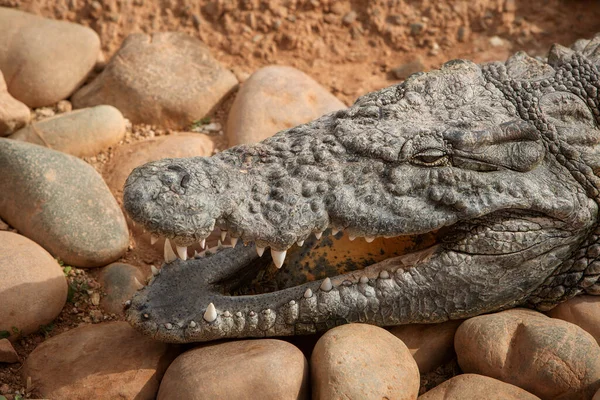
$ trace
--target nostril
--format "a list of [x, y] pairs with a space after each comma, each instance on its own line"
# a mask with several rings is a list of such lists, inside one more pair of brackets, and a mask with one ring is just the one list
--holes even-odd
[[186, 173], [182, 178], [180, 184], [181, 187], [184, 188], [188, 188], [190, 179], [190, 175]]

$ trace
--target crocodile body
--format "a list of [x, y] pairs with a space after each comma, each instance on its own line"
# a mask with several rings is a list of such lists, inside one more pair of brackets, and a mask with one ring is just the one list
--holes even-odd
[[[545, 61], [518, 52], [507, 61], [479, 65], [463, 60], [450, 61], [438, 70], [412, 75], [405, 82], [361, 97], [352, 107], [282, 132], [258, 144], [237, 146], [209, 158], [165, 159], [134, 169], [124, 188], [124, 205], [131, 218], [148, 230], [171, 239], [181, 249], [207, 237], [216, 227], [229, 233], [235, 246], [222, 248], [213, 255], [169, 262], [152, 282], [134, 297], [126, 313], [130, 323], [143, 332], [167, 342], [188, 342], [230, 338], [293, 335], [322, 331], [343, 323], [362, 322], [384, 326], [413, 323], [435, 323], [520, 306], [546, 310], [580, 293], [600, 294], [600, 245], [598, 238], [599, 167], [600, 36], [590, 40], [580, 40], [570, 48], [554, 45]], [[363, 237], [377, 244], [394, 237], [435, 237], [434, 244], [335, 275], [331, 274], [266, 293], [236, 293], [261, 270], [283, 266], [282, 271], [292, 269], [290, 256], [312, 235], [332, 243], [343, 238]], [[257, 256], [268, 246], [272, 255]]]

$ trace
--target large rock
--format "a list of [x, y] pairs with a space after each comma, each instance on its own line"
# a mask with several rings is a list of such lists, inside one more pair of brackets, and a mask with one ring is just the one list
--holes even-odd
[[6, 84], [1, 69], [0, 72], [0, 136], [6, 136], [26, 125], [30, 119], [30, 111], [27, 106], [14, 98], [8, 93]]
[[145, 277], [141, 270], [132, 265], [121, 263], [113, 263], [102, 269], [99, 275], [98, 280], [106, 294], [101, 300], [100, 305], [105, 311], [116, 314], [123, 314], [123, 306], [124, 302], [132, 298], [138, 289], [139, 283], [145, 282]]
[[162, 400], [178, 399], [195, 400], [203, 399], [282, 400], [308, 399], [310, 395], [308, 385], [308, 367], [306, 359], [300, 350], [287, 342], [271, 339], [247, 340], [205, 345], [186, 352], [178, 357], [168, 369], [161, 383], [157, 399]]
[[22, 335], [26, 335], [37, 331], [41, 325], [49, 324], [56, 318], [62, 309], [67, 299], [67, 283], [61, 267], [53, 257], [44, 249], [29, 239], [18, 234], [6, 231], [0, 231], [0, 338], [7, 337], [13, 341]]
[[50, 105], [68, 97], [81, 85], [95, 64], [100, 50], [100, 41], [98, 35], [92, 30], [83, 26], [67, 22], [51, 20], [12, 9], [0, 7], [0, 69], [9, 83], [8, 90], [12, 96], [32, 108]]
[[416, 399], [419, 390], [420, 380], [418, 366], [404, 343], [386, 330], [375, 326], [363, 324], [350, 324], [340, 326], [330, 330], [321, 337], [314, 348], [311, 358], [311, 374], [313, 399], [394, 399], [401, 400]]
[[431, 371], [451, 360], [455, 356], [454, 347], [454, 339], [455, 333], [462, 321], [447, 321], [447, 322], [436, 324], [412, 324], [393, 327], [389, 330], [393, 335], [399, 338], [407, 346], [418, 365], [420, 373], [426, 373]]
[[78, 108], [104, 104], [113, 105], [134, 123], [149, 123], [171, 128], [181, 128], [207, 115], [238, 84], [235, 76], [219, 64], [211, 55], [208, 48], [200, 41], [183, 33], [171, 32], [148, 34], [133, 34], [127, 37], [118, 51], [109, 62], [104, 70], [90, 83], [79, 90], [72, 98], [73, 105]]
[[129, 235], [124, 216], [116, 201], [100, 176], [90, 165], [75, 157], [39, 146], [9, 139], [0, 138], [0, 187], [0, 217], [25, 235], [68, 264], [83, 267], [92, 267], [105, 265], [117, 259], [126, 251], [129, 241]]
[[229, 114], [226, 131], [230, 146], [255, 143], [271, 136], [278, 132], [310, 121], [330, 112], [346, 108], [342, 102], [306, 74], [292, 67], [282, 66], [269, 66], [260, 69], [250, 76], [242, 85], [235, 99]]
[[418, 398], [420, 400], [524, 400], [540, 400], [538, 397], [516, 386], [485, 376], [473, 374], [462, 374], [448, 380], [439, 385]]
[[111, 106], [102, 105], [61, 114], [33, 123], [10, 136], [11, 139], [26, 141], [43, 146], [79, 157], [92, 156], [105, 149], [118, 143], [124, 137], [126, 128], [124, 119], [119, 110]]
[[121, 146], [116, 150], [110, 163], [106, 165], [104, 172], [104, 176], [108, 185], [116, 196], [120, 197], [126, 180], [133, 169], [146, 163], [164, 158], [178, 158], [200, 156], [211, 156], [215, 145], [208, 136], [196, 133], [181, 133], [176, 135], [163, 136], [134, 143], [127, 145]]
[[170, 363], [177, 355], [177, 347], [158, 342], [138, 333], [125, 322], [111, 322], [79, 327], [53, 337], [40, 344], [28, 357], [22, 370], [23, 382], [30, 376], [33, 385], [42, 397], [54, 399], [84, 400], [93, 399], [97, 400], [108, 399], [137, 400], [154, 399], [162, 376]]
[[551, 317], [567, 321], [579, 326], [592, 335], [600, 345], [600, 296], [593, 296], [581, 295], [573, 298], [559, 305], [547, 313]]
[[464, 322], [457, 331], [455, 338], [455, 346], [459, 364], [463, 371], [489, 376], [520, 387], [544, 399], [590, 399], [600, 386], [600, 348], [592, 336], [576, 325], [560, 320], [551, 318], [531, 310], [515, 309], [494, 314], [475, 317]]

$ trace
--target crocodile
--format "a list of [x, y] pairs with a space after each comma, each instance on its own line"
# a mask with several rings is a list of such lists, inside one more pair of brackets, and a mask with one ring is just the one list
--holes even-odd
[[[598, 219], [600, 152], [600, 95], [600, 35], [590, 40], [581, 39], [570, 47], [554, 44], [545, 59], [518, 52], [504, 62], [477, 63], [453, 59], [436, 70], [411, 75], [404, 82], [364, 95], [350, 107], [278, 133], [260, 143], [233, 147], [213, 156], [158, 160], [134, 169], [124, 186], [124, 207], [132, 220], [157, 236], [165, 237], [165, 266], [126, 305], [126, 319], [137, 329], [161, 341], [180, 343], [232, 338], [298, 335], [324, 331], [341, 324], [359, 322], [387, 326], [461, 319], [519, 306], [545, 311], [578, 294], [600, 295], [600, 249]], [[342, 238], [376, 243], [408, 237], [426, 245], [338, 273], [332, 270], [280, 288], [241, 290], [266, 270], [291, 270], [290, 258], [308, 244], [338, 242]], [[187, 247], [203, 241], [216, 229], [231, 237], [231, 244], [188, 258]], [[170, 242], [176, 244], [177, 259]]]

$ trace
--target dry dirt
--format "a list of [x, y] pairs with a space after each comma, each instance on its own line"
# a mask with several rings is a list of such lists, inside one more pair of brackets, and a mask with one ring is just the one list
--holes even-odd
[[[0, 6], [12, 7], [51, 18], [67, 20], [89, 26], [99, 34], [102, 42], [102, 59], [108, 61], [128, 34], [137, 32], [182, 31], [198, 37], [210, 47], [215, 57], [234, 72], [241, 81], [258, 68], [271, 64], [292, 65], [313, 77], [348, 105], [360, 95], [395, 83], [412, 70], [436, 68], [449, 59], [465, 58], [480, 62], [504, 59], [510, 54], [523, 49], [532, 55], [543, 55], [552, 43], [569, 44], [581, 37], [589, 37], [600, 30], [600, 1], [545, 0], [529, 1], [505, 0], [439, 1], [421, 0], [358, 0], [346, 1], [324, 0], [93, 0], [0, 0]], [[42, 340], [81, 324], [96, 323], [118, 317], [106, 314], [95, 304], [102, 289], [94, 279], [97, 271], [72, 269], [67, 275], [74, 294], [57, 320], [41, 332], [17, 341], [15, 347], [23, 360]], [[0, 365], [0, 394], [12, 400], [17, 389], [24, 398], [36, 398], [35, 389], [20, 379], [20, 364]], [[133, 241], [123, 260], [149, 270], [149, 264], [159, 262], [161, 257], [148, 246]], [[139, 125], [129, 128], [124, 143], [172, 133], [159, 127]], [[108, 149], [86, 160], [101, 172], [115, 149]], [[231, 99], [226, 101], [211, 119], [224, 126]], [[221, 131], [212, 134], [218, 150], [227, 146]], [[36, 118], [45, 118], [57, 110], [37, 110]]]

